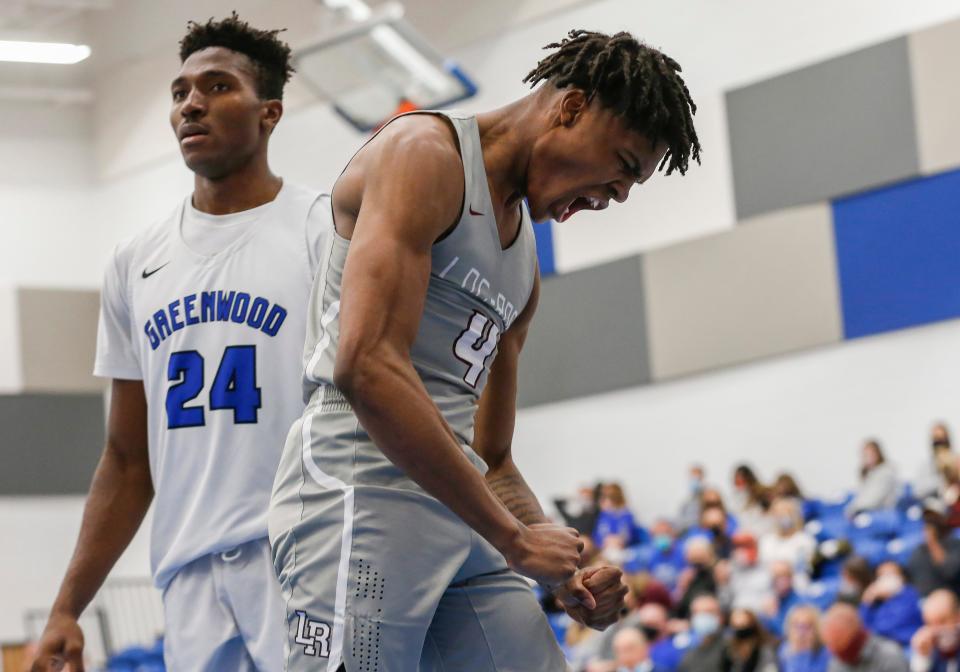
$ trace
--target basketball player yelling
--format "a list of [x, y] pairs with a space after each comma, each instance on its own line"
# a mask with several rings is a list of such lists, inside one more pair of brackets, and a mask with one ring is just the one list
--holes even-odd
[[273, 493], [269, 526], [271, 543], [288, 610], [287, 670], [410, 672], [414, 670], [553, 671], [565, 669], [562, 653], [523, 575], [556, 592], [571, 616], [599, 629], [617, 620], [625, 592], [619, 570], [605, 565], [578, 571], [582, 544], [574, 530], [549, 523], [511, 457], [519, 356], [537, 303], [539, 281], [531, 219], [566, 219], [581, 209], [603, 210], [610, 200], [625, 201], [633, 185], [647, 181], [659, 167], [683, 172], [700, 151], [691, 116], [695, 109], [674, 61], [623, 32], [613, 36], [575, 30], [526, 78], [538, 89], [504, 108], [476, 116], [456, 113], [424, 112], [397, 117], [355, 155], [334, 186], [331, 213], [335, 229], [318, 272], [309, 308], [305, 380], [310, 397], [307, 408], [288, 436]]
[[66, 660], [74, 671], [82, 670], [83, 638], [77, 620], [142, 522], [151, 501], [155, 502], [150, 551], [155, 582], [164, 592], [166, 666], [171, 671], [279, 670], [282, 666], [284, 610], [267, 543], [267, 507], [284, 435], [303, 408], [300, 374], [306, 308], [319, 251], [329, 234], [319, 193], [281, 181], [267, 166], [268, 141], [282, 114], [282, 90], [291, 73], [289, 47], [277, 39], [277, 32], [253, 29], [234, 15], [222, 21], [193, 25], [179, 46], [182, 66], [172, 82], [170, 120], [186, 165], [195, 175], [193, 193], [165, 219], [118, 247], [105, 273], [95, 373], [113, 379], [107, 442], [90, 489], [77, 546], [45, 630], [33, 671], [55, 669]]

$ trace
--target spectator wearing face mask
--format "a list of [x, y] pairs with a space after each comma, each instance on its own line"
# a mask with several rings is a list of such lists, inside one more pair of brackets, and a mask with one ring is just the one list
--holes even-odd
[[898, 488], [896, 472], [893, 466], [887, 462], [879, 442], [875, 440], [869, 440], [863, 445], [861, 456], [860, 482], [853, 500], [847, 505], [846, 510], [847, 515], [852, 517], [861, 512], [882, 509], [892, 508], [897, 504]]
[[819, 612], [814, 606], [801, 604], [792, 608], [787, 616], [785, 624], [785, 639], [778, 653], [780, 672], [826, 672], [829, 660], [829, 654], [820, 641], [818, 634], [818, 626]]
[[922, 468], [914, 486], [914, 495], [922, 499], [927, 497], [941, 495], [948, 484], [944, 478], [945, 468], [957, 465], [957, 456], [952, 450], [949, 432], [944, 423], [937, 423], [931, 428], [930, 439], [931, 452], [927, 461]]
[[554, 499], [554, 504], [567, 526], [576, 529], [584, 540], [593, 534], [599, 512], [599, 501], [603, 484], [599, 483], [593, 487], [583, 486], [578, 489], [575, 497]]
[[853, 556], [848, 557], [842, 566], [838, 594], [838, 600], [855, 605], [859, 605], [863, 594], [866, 589], [875, 580], [875, 574], [869, 562], [861, 556]]
[[680, 508], [677, 521], [680, 530], [684, 531], [698, 525], [701, 508], [701, 499], [705, 486], [705, 470], [701, 464], [694, 464], [689, 467], [687, 483], [687, 495]]
[[729, 559], [733, 549], [732, 538], [728, 530], [728, 522], [725, 512], [719, 507], [705, 507], [701, 515], [700, 526], [700, 531], [711, 540], [715, 555], [720, 559]]
[[781, 498], [774, 501], [770, 508], [770, 517], [774, 523], [775, 530], [760, 537], [760, 562], [770, 568], [774, 562], [786, 562], [796, 571], [806, 576], [809, 572], [812, 558], [816, 549], [816, 540], [803, 529], [803, 518], [798, 503], [792, 499]]
[[629, 626], [618, 631], [613, 640], [613, 647], [617, 672], [666, 672], [663, 668], [657, 666], [651, 657], [649, 643], [643, 632], [634, 627]]
[[734, 609], [730, 617], [730, 638], [727, 643], [723, 665], [719, 669], [731, 672], [777, 672], [777, 662], [775, 653], [768, 640], [768, 636], [752, 611], [745, 609]]
[[722, 669], [725, 645], [723, 634], [723, 617], [719, 601], [713, 595], [701, 595], [693, 601], [690, 610], [691, 636], [691, 645], [683, 656], [677, 672], [704, 672]]
[[874, 633], [897, 642], [902, 646], [909, 645], [912, 635], [923, 625], [923, 619], [920, 609], [920, 596], [916, 589], [907, 583], [903, 570], [897, 563], [889, 561], [880, 564], [876, 571], [876, 578], [865, 590], [861, 599], [861, 616], [867, 629]]
[[716, 559], [711, 541], [704, 537], [693, 537], [686, 542], [685, 549], [685, 556], [688, 567], [680, 574], [675, 591], [678, 597], [674, 611], [674, 615], [680, 619], [686, 619], [690, 616], [692, 604], [697, 597], [704, 594], [715, 595], [717, 587], [714, 575], [714, 570]]
[[679, 575], [685, 566], [685, 562], [682, 545], [678, 543], [675, 531], [671, 523], [664, 518], [654, 523], [650, 530], [651, 536], [651, 548], [645, 564], [646, 568], [654, 578], [672, 590], [675, 586]]
[[957, 597], [949, 590], [938, 590], [931, 593], [925, 601], [923, 607], [924, 626], [917, 631], [911, 641], [910, 672], [960, 672], [960, 614], [958, 610]]
[[849, 604], [837, 603], [827, 611], [821, 622], [820, 635], [823, 642], [832, 655], [827, 672], [909, 672], [908, 664], [901, 647], [896, 643], [869, 633], [864, 626], [856, 608]]
[[748, 532], [737, 532], [732, 536], [733, 550], [731, 560], [718, 562], [715, 571], [715, 577], [718, 587], [718, 595], [723, 606], [729, 610], [736, 607], [759, 611], [770, 597], [772, 585], [770, 573], [759, 562], [759, 555], [757, 543], [754, 537]]
[[[726, 530], [728, 534], [732, 535], [739, 527], [737, 519], [728, 509], [719, 490], [709, 487], [704, 489], [701, 498], [701, 507], [698, 516], [702, 515], [702, 512], [707, 509], [716, 507], [722, 510], [726, 519]], [[698, 527], [690, 528], [695, 531]]]
[[795, 589], [794, 584], [795, 571], [789, 563], [782, 561], [776, 561], [769, 567], [772, 580], [772, 593], [764, 605], [763, 610], [763, 623], [775, 636], [780, 637], [783, 633], [784, 623], [787, 615], [791, 609], [801, 602], [801, 598]]
[[923, 597], [938, 589], [947, 588], [956, 592], [960, 584], [960, 540], [951, 536], [945, 517], [945, 505], [941, 501], [934, 498], [927, 498], [923, 503], [924, 542], [914, 550], [907, 563], [907, 569], [916, 588]]

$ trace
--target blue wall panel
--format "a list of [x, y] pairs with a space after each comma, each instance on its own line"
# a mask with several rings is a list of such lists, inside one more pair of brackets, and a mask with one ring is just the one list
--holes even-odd
[[542, 276], [547, 276], [555, 273], [555, 267], [552, 219], [547, 221], [533, 224], [536, 241], [540, 272]]
[[845, 336], [851, 338], [900, 329], [960, 316], [960, 171], [951, 171], [836, 201], [833, 205], [837, 253]]

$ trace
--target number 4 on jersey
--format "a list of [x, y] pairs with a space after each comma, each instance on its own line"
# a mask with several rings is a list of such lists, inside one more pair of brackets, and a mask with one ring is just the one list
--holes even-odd
[[454, 354], [457, 358], [470, 366], [464, 376], [464, 382], [475, 388], [488, 358], [492, 355], [497, 346], [500, 333], [498, 326], [491, 320], [475, 310], [467, 327], [460, 335], [454, 345]]

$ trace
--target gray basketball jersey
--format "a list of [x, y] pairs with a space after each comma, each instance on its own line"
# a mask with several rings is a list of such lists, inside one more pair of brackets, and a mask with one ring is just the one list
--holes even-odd
[[[411, 361], [441, 413], [464, 445], [472, 444], [476, 403], [484, 387], [501, 337], [524, 308], [530, 296], [537, 271], [535, 239], [527, 209], [523, 205], [519, 233], [507, 248], [502, 250], [487, 180], [476, 116], [455, 112], [416, 112], [446, 116], [456, 131], [464, 168], [465, 190], [461, 217], [451, 232], [433, 246], [431, 272], [422, 319], [411, 352]], [[305, 360], [305, 400], [309, 402], [321, 386], [332, 386], [337, 344], [342, 273], [350, 242], [335, 234], [330, 237], [322, 267], [317, 275], [309, 307]], [[330, 403], [329, 387], [325, 399]]]

